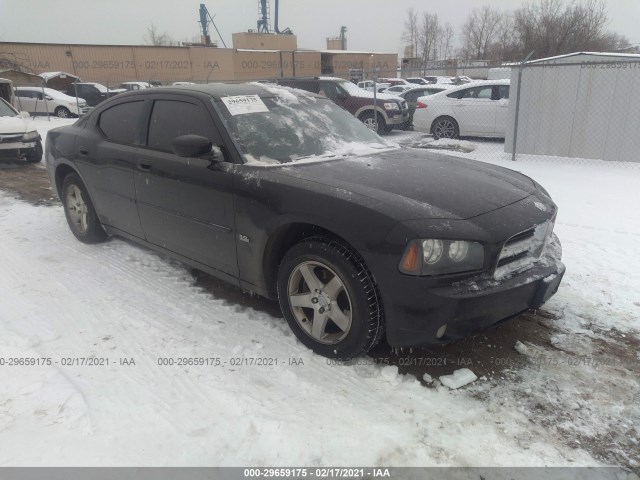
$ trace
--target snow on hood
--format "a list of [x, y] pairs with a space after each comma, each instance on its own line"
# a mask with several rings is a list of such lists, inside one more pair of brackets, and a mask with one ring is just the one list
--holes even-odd
[[24, 133], [36, 130], [35, 124], [31, 120], [27, 120], [17, 116], [11, 117], [4, 116], [6, 117], [0, 117], [0, 134], [9, 134]]

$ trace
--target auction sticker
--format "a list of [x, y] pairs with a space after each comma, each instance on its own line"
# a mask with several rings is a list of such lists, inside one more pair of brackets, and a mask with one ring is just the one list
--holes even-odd
[[252, 113], [269, 112], [268, 108], [259, 96], [260, 95], [242, 95], [240, 96], [232, 96], [224, 97], [221, 99], [228, 109], [232, 116], [243, 114]]

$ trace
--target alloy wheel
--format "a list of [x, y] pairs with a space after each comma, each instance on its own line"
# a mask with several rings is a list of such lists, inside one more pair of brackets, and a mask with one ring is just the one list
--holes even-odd
[[319, 262], [308, 261], [300, 264], [292, 270], [288, 283], [288, 297], [295, 320], [303, 331], [312, 338], [320, 343], [333, 345], [343, 340], [349, 332], [352, 322], [352, 304], [344, 283], [336, 273], [326, 265]]

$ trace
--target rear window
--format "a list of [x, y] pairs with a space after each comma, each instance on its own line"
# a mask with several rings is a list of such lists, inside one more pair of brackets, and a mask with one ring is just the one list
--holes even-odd
[[132, 144], [136, 143], [136, 134], [137, 136], [140, 117], [144, 103], [143, 101], [136, 101], [116, 105], [102, 112], [100, 116], [98, 124], [100, 129], [110, 141], [125, 144]]

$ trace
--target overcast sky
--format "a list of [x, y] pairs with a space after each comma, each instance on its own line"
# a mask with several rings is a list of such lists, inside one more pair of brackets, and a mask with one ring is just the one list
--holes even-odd
[[[0, 41], [69, 43], [128, 44], [143, 44], [147, 26], [154, 22], [160, 32], [165, 32], [178, 41], [191, 40], [199, 34], [198, 11], [200, 0], [0, 0]], [[523, 0], [491, 0], [484, 2], [476, 0], [326, 0], [320, 1], [300, 0], [280, 0], [280, 28], [290, 27], [298, 37], [298, 47], [303, 48], [326, 49], [326, 37], [338, 36], [341, 25], [348, 26], [348, 49], [387, 52], [402, 52], [401, 38], [406, 11], [409, 7], [438, 14], [443, 22], [449, 22], [454, 26], [457, 37], [467, 15], [473, 8], [487, 4], [497, 8], [511, 9], [522, 4]], [[258, 0], [204, 0], [227, 44], [231, 48], [231, 33], [255, 29], [258, 16]], [[631, 43], [640, 43], [640, 0], [607, 0], [611, 29], [628, 37]], [[270, 0], [273, 20], [274, 0]]]

